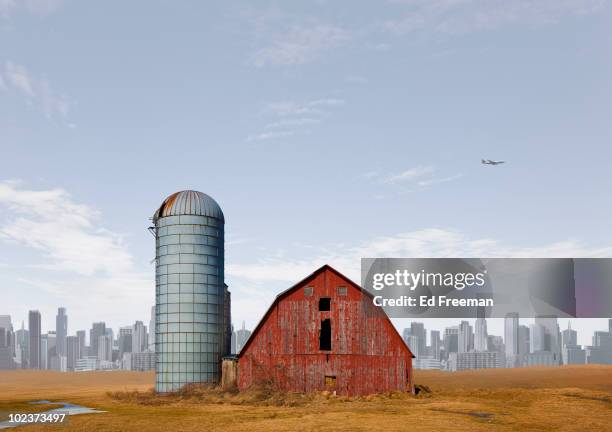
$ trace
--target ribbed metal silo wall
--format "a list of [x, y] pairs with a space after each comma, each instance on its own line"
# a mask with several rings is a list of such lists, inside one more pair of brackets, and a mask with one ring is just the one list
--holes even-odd
[[205, 216], [182, 215], [158, 218], [156, 225], [156, 391], [161, 392], [175, 391], [187, 383], [217, 383], [220, 379], [220, 364], [222, 356], [224, 330], [223, 326], [224, 306], [224, 225], [222, 220]]

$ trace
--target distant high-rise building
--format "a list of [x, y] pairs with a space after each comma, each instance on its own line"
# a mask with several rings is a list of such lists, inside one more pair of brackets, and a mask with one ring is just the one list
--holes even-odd
[[450, 371], [456, 371], [470, 369], [495, 368], [503, 367], [503, 355], [498, 352], [468, 352], [450, 353], [447, 368]]
[[98, 353], [97, 358], [99, 362], [112, 362], [112, 337], [106, 334], [98, 337], [98, 344], [97, 342], [98, 349]]
[[518, 313], [507, 313], [504, 319], [504, 339], [505, 351], [506, 367], [515, 367], [518, 365], [519, 345], [518, 339], [519, 317]]
[[15, 332], [16, 346], [16, 358], [18, 355], [19, 368], [28, 368], [29, 362], [29, 332], [25, 328], [24, 322], [22, 321], [21, 329], [20, 329]]
[[150, 351], [146, 352], [134, 353], [125, 354], [130, 357], [129, 364], [129, 369], [139, 371], [155, 370], [155, 353]]
[[41, 315], [39, 311], [35, 310], [31, 310], [28, 317], [29, 321], [29, 367], [33, 369], [41, 369]]
[[45, 369], [59, 370], [56, 368], [62, 362], [57, 359], [57, 336], [55, 331], [50, 331], [45, 335], [46, 347], [46, 356], [42, 353], [45, 360]]
[[76, 332], [76, 336], [78, 340], [78, 355], [77, 359], [80, 359], [85, 357], [89, 354], [86, 352], [86, 331], [84, 330], [80, 330]]
[[502, 336], [490, 335], [489, 335], [487, 339], [488, 339], [488, 350], [492, 352], [498, 352], [504, 354], [505, 354], [505, 349]]
[[151, 352], [155, 352], [155, 317], [156, 311], [155, 306], [151, 306], [151, 315], [149, 323], [148, 336], [148, 350]]
[[133, 327], [132, 338], [132, 352], [145, 352], [148, 346], [147, 329], [144, 325], [142, 321], [136, 321]]
[[515, 356], [519, 354], [518, 341], [518, 336], [519, 318], [518, 313], [507, 313], [504, 322], [504, 338], [505, 350], [506, 356]]
[[77, 336], [68, 336], [66, 339], [66, 368], [71, 371], [75, 369], [77, 360], [79, 359], [79, 340]]
[[546, 349], [545, 340], [545, 328], [541, 324], [537, 323], [533, 323], [530, 327], [530, 353], [535, 353], [547, 350]]
[[445, 328], [443, 339], [443, 343], [445, 355], [445, 358], [448, 358], [448, 355], [453, 352], [458, 352], [458, 340], [459, 328], [456, 326]]
[[469, 352], [473, 350], [474, 342], [474, 337], [472, 327], [468, 321], [461, 321], [459, 326], [458, 337], [458, 352], [462, 353], [465, 352]]
[[567, 365], [576, 364], [586, 364], [586, 352], [581, 346], [573, 345], [564, 345], [562, 351], [562, 356], [563, 364]]
[[530, 330], [528, 326], [524, 325], [519, 325], [518, 332], [518, 342], [519, 354], [521, 355], [530, 353]]
[[423, 323], [419, 322], [411, 322], [410, 333], [411, 335], [416, 337], [418, 341], [418, 345], [416, 349], [419, 355], [417, 356], [413, 350], [413, 354], [417, 357], [426, 355], [426, 330]]
[[132, 353], [133, 330], [133, 326], [127, 326], [119, 328], [119, 357], [122, 358], [124, 353]]
[[251, 331], [246, 329], [244, 320], [242, 323], [242, 328], [236, 331], [236, 335], [235, 340], [236, 340], [235, 353], [239, 353], [243, 346], [245, 345], [251, 334]]
[[67, 353], [66, 350], [66, 339], [68, 332], [67, 325], [68, 327], [68, 318], [66, 314], [66, 310], [64, 307], [60, 307], [57, 314], [56, 319], [56, 347], [57, 355], [65, 357]]
[[577, 346], [577, 333], [576, 331], [571, 329], [571, 324], [572, 323], [568, 322], [568, 328], [562, 331], [562, 346], [571, 346], [569, 347]]
[[430, 340], [431, 354], [434, 359], [439, 360], [440, 360], [441, 343], [440, 336], [440, 331], [435, 330], [431, 330], [430, 335]]
[[586, 353], [587, 363], [592, 364], [612, 364], [612, 332], [608, 331], [595, 331], [592, 340], [592, 346], [586, 346]]
[[105, 322], [97, 322], [92, 324], [92, 327], [90, 331], [90, 354], [97, 356], [98, 354], [98, 344], [100, 336], [106, 335], [106, 326]]
[[479, 352], [483, 352], [488, 351], [488, 336], [486, 318], [477, 318], [475, 324], [475, 329], [474, 350]]
[[46, 370], [49, 366], [48, 349], [48, 336], [47, 334], [43, 334], [41, 335], [40, 344], [40, 369]]
[[419, 338], [415, 335], [410, 334], [407, 338], [406, 342], [410, 350], [415, 357], [416, 358], [420, 358], [419, 347]]
[[534, 321], [540, 325], [545, 329], [544, 336], [544, 342], [545, 350], [551, 352], [553, 356], [553, 361], [557, 364], [561, 364], [561, 335], [556, 316], [537, 316]]
[[15, 343], [12, 323], [9, 315], [0, 315], [0, 370], [13, 369], [15, 366], [14, 357], [15, 359]]

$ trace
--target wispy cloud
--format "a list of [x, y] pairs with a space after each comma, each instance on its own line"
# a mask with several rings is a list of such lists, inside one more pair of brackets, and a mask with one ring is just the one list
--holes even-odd
[[316, 115], [321, 116], [329, 113], [329, 107], [344, 105], [345, 101], [343, 99], [327, 98], [309, 101], [305, 103], [291, 102], [287, 101], [283, 102], [279, 102], [269, 103], [266, 109], [274, 114], [281, 116], [308, 115]]
[[[402, 188], [399, 192], [396, 189], [395, 193], [407, 193], [406, 187], [413, 189], [423, 189], [433, 185], [455, 181], [463, 177], [463, 174], [460, 173], [452, 175], [440, 175], [434, 166], [426, 166], [417, 166], [395, 173], [389, 173], [377, 171], [370, 171], [362, 175], [364, 178], [376, 184], [392, 186]], [[377, 199], [383, 199], [386, 195], [382, 193], [378, 193], [375, 197]]]
[[[461, 232], [449, 229], [430, 228], [402, 233], [392, 236], [379, 237], [354, 245], [334, 245], [309, 249], [310, 258], [298, 258], [285, 254], [280, 257], [264, 257], [251, 262], [233, 263], [228, 265], [227, 272], [230, 276], [260, 283], [271, 281], [294, 282], [307, 275], [323, 264], [330, 264], [358, 282], [360, 275], [360, 258], [365, 257], [464, 257], [468, 256], [495, 257], [604, 257], [612, 255], [612, 246], [591, 247], [577, 240], [564, 240], [547, 244], [522, 247], [504, 243], [491, 238], [473, 238]], [[304, 251], [295, 251], [296, 256], [304, 256]]]
[[449, 182], [456, 180], [457, 180], [463, 177], [463, 174], [456, 174], [458, 175], [447, 176], [447, 177], [433, 178], [422, 180], [420, 180], [416, 183], [420, 186], [425, 187], [432, 185]]
[[420, 30], [424, 30], [443, 33], [467, 33], [480, 30], [489, 30], [512, 24], [546, 24], [556, 22], [566, 16], [590, 14], [599, 10], [605, 4], [605, 0], [515, 0], [511, 1], [499, 0], [395, 0], [390, 3], [395, 3], [398, 7], [398, 17], [384, 21], [381, 27], [390, 32], [396, 34], [405, 34]]
[[38, 191], [21, 188], [18, 182], [1, 182], [0, 187], [0, 205], [4, 206], [6, 218], [0, 222], [0, 239], [11, 241], [41, 251], [49, 268], [60, 271], [67, 271], [85, 275], [91, 275], [98, 272], [114, 274], [126, 271], [132, 267], [132, 257], [127, 251], [120, 236], [99, 226], [97, 222], [98, 214], [95, 210], [85, 205], [75, 203], [68, 193], [61, 189], [53, 189]]
[[0, 70], [0, 90], [7, 91], [11, 90], [22, 96], [29, 103], [37, 106], [43, 112], [46, 117], [50, 119], [58, 117], [65, 119], [68, 115], [70, 107], [70, 103], [66, 96], [53, 90], [46, 79], [33, 76], [23, 65], [17, 64], [11, 61], [6, 61], [2, 70]]
[[321, 122], [321, 119], [317, 118], [312, 118], [305, 117], [301, 118], [292, 118], [284, 119], [270, 123], [265, 126], [265, 129], [276, 129], [289, 127], [304, 126], [317, 124]]
[[431, 166], [418, 166], [399, 173], [386, 175], [382, 179], [382, 183], [393, 184], [411, 182], [415, 180], [431, 174], [436, 170]]
[[285, 66], [306, 64], [318, 59], [324, 53], [343, 44], [350, 39], [349, 32], [341, 27], [315, 22], [294, 24], [288, 28], [271, 31], [264, 46], [256, 50], [252, 55], [251, 61], [256, 67], [273, 66]]
[[310, 132], [307, 130], [281, 130], [283, 131], [263, 132], [256, 134], [250, 135], [247, 140], [250, 141], [261, 141], [270, 140], [289, 137], [294, 136], [300, 134], [306, 134]]
[[333, 110], [346, 104], [343, 99], [331, 98], [323, 98], [302, 103], [291, 101], [287, 101], [267, 103], [263, 111], [263, 115], [271, 119], [264, 126], [261, 132], [251, 135], [246, 139], [249, 141], [263, 141], [289, 137], [297, 135], [302, 135], [311, 133], [309, 127], [317, 125], [321, 123], [332, 114]]
[[41, 15], [44, 15], [52, 12], [61, 6], [64, 0], [0, 0], [0, 16], [6, 18], [10, 17], [11, 14], [21, 11], [24, 11]]
[[84, 298], [96, 306], [97, 312], [111, 316], [129, 316], [130, 310], [144, 310], [143, 299], [152, 298], [154, 287], [151, 273], [138, 271], [122, 235], [102, 227], [100, 213], [87, 205], [79, 203], [63, 189], [34, 190], [24, 187], [22, 183], [14, 181], [0, 182], [0, 206], [3, 210], [0, 220], [0, 247], [22, 247], [29, 251], [29, 263], [27, 272], [22, 272], [15, 282], [33, 286], [54, 297], [56, 304], [74, 305], [75, 310]]

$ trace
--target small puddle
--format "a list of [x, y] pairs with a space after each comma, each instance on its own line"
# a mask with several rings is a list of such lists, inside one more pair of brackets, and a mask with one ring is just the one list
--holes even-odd
[[[69, 416], [76, 415], [85, 414], [104, 413], [105, 411], [90, 408], [66, 402], [53, 402], [46, 400], [41, 400], [30, 402], [31, 405], [44, 404], [58, 405], [60, 407], [37, 413], [35, 414], [43, 414], [63, 413]], [[8, 420], [0, 422], [0, 429], [6, 429], [26, 425], [32, 423], [14, 423]]]

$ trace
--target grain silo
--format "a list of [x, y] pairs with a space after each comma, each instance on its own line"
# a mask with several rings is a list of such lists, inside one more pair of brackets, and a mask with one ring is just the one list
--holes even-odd
[[156, 392], [172, 392], [189, 383], [217, 383], [220, 379], [220, 365], [222, 356], [226, 354], [225, 343], [224, 315], [229, 308], [227, 289], [224, 283], [224, 216], [220, 207], [214, 199], [204, 193], [188, 190], [175, 193], [166, 198], [153, 217], [153, 228], [156, 239]]

